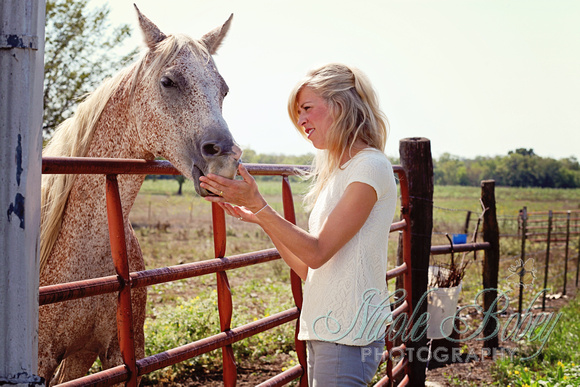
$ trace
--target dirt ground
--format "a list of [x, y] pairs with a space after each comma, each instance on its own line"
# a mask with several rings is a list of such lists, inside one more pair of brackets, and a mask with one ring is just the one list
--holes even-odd
[[[470, 361], [463, 363], [456, 363], [444, 365], [435, 365], [426, 371], [426, 375], [427, 385], [434, 387], [439, 386], [453, 386], [460, 385], [479, 386], [492, 385], [494, 381], [491, 374], [491, 368], [495, 361], [493, 358], [482, 356], [488, 353], [482, 349], [483, 345], [481, 341], [472, 340], [466, 343], [467, 347], [463, 351], [474, 356], [468, 356]], [[546, 299], [546, 312], [556, 312], [562, 307], [567, 304], [568, 300], [572, 299], [576, 296], [577, 288], [569, 286], [567, 289], [567, 295], [563, 296], [560, 293], [551, 295], [551, 297]], [[510, 342], [500, 343], [500, 349], [498, 353], [508, 354], [516, 349], [514, 344]], [[532, 310], [532, 313], [541, 313], [541, 308]], [[451, 384], [454, 379], [461, 381], [461, 384]], [[515, 311], [507, 309], [510, 314]], [[476, 360], [475, 356], [479, 356]]]
[[[461, 344], [461, 348], [457, 348], [457, 353], [463, 353], [455, 359], [461, 358], [463, 362], [448, 364], [439, 364], [434, 361], [430, 361], [426, 375], [426, 385], [431, 387], [464, 385], [471, 386], [488, 386], [493, 384], [493, 379], [490, 371], [494, 362], [494, 358], [482, 356], [488, 353], [482, 349], [483, 345], [481, 341], [472, 340]], [[254, 386], [279, 373], [281, 368], [281, 364], [258, 364], [247, 363], [238, 365], [238, 371], [237, 386]], [[197, 387], [201, 386], [216, 387], [224, 385], [221, 373], [201, 373], [192, 375], [185, 380], [159, 383], [155, 386]], [[567, 296], [556, 294], [546, 301], [546, 312], [552, 312], [557, 311], [576, 295], [576, 289], [572, 287], [567, 292]], [[509, 350], [514, 351], [515, 347], [511, 342], [500, 343], [500, 350], [505, 354]], [[539, 313], [542, 309], [534, 309], [532, 313]], [[508, 310], [508, 313], [513, 313], [513, 310]]]

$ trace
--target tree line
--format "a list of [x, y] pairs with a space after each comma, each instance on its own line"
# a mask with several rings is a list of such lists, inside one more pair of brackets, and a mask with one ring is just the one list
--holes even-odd
[[450, 185], [479, 186], [482, 180], [493, 179], [499, 186], [522, 187], [567, 188], [580, 188], [580, 164], [574, 156], [557, 160], [552, 158], [536, 155], [532, 149], [519, 148], [503, 156], [485, 157], [479, 156], [473, 159], [467, 159], [458, 157], [445, 153], [434, 161], [434, 184], [439, 185]]
[[[580, 162], [573, 156], [557, 160], [549, 157], [542, 157], [536, 154], [533, 149], [519, 148], [503, 156], [478, 156], [472, 159], [463, 158], [446, 153], [433, 160], [434, 168], [434, 184], [439, 185], [449, 185], [480, 186], [482, 180], [494, 179], [498, 186], [524, 187], [563, 188], [580, 188]], [[259, 154], [251, 149], [244, 149], [243, 162], [250, 163], [309, 165], [312, 161], [314, 155], [310, 153], [297, 156], [277, 154]], [[393, 164], [399, 164], [398, 158], [390, 158]]]

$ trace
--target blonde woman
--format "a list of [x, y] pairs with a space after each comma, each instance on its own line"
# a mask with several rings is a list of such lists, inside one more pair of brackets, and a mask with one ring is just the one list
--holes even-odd
[[305, 231], [287, 221], [267, 204], [252, 177], [240, 163], [239, 170], [242, 180], [231, 180], [210, 174], [200, 178], [201, 186], [217, 195], [205, 199], [220, 204], [228, 214], [241, 220], [258, 224], [267, 233], [285, 261], [304, 281], [304, 299], [300, 319], [299, 339], [307, 341], [309, 386], [366, 386], [376, 372], [384, 346], [385, 325], [390, 321], [390, 308], [386, 283], [388, 233], [395, 209], [397, 193], [392, 167], [384, 153], [387, 131], [387, 120], [379, 108], [377, 97], [369, 81], [359, 70], [340, 64], [330, 64], [310, 72], [291, 93], [288, 106], [289, 115], [297, 129], [318, 150], [314, 163], [312, 185], [305, 199], [310, 208], [309, 231]]

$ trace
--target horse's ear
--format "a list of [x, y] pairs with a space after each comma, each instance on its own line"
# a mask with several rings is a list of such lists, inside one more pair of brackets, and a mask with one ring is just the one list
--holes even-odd
[[137, 12], [140, 26], [142, 31], [145, 42], [150, 49], [154, 48], [155, 45], [165, 39], [166, 35], [152, 22], [145, 16], [141, 13], [135, 3], [134, 5]]
[[220, 27], [216, 28], [203, 36], [201, 40], [208, 49], [211, 55], [216, 54], [217, 50], [221, 44], [227, 33], [230, 27], [231, 22], [233, 18], [233, 14], [231, 14], [227, 21]]

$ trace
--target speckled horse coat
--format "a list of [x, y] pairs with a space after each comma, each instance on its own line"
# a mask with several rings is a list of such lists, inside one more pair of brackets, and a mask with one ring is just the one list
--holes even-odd
[[[222, 26], [205, 35], [199, 41], [180, 35], [167, 36], [137, 10], [140, 24], [148, 49], [141, 59], [99, 88], [79, 106], [74, 117], [63, 124], [43, 153], [44, 156], [67, 156], [152, 159], [158, 156], [166, 158], [185, 176], [194, 181], [197, 192], [203, 196], [210, 194], [199, 186], [199, 175], [211, 172], [232, 178], [235, 174], [241, 151], [235, 143], [221, 114], [222, 101], [228, 90], [211, 57], [227, 33], [231, 18]], [[41, 237], [41, 286], [111, 275], [115, 274], [110, 251], [105, 200], [105, 177], [101, 175], [84, 175], [72, 176], [44, 175], [43, 180], [43, 205]], [[116, 331], [116, 293], [42, 306], [39, 319], [39, 374], [48, 381], [60, 382], [84, 376], [98, 355], [105, 369], [122, 363]], [[143, 256], [127, 217], [145, 176], [138, 175], [120, 175], [119, 179], [130, 271], [144, 270]], [[133, 289], [134, 333], [137, 359], [144, 357], [144, 339], [143, 326], [145, 318], [146, 289]], [[60, 200], [61, 211], [54, 204]]]

